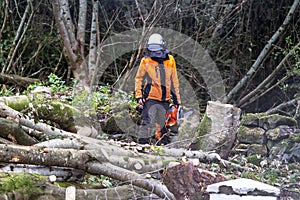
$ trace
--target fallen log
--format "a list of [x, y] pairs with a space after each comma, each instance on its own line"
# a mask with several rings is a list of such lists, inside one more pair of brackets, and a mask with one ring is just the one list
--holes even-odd
[[[45, 177], [37, 176], [28, 174], [20, 173], [0, 173], [0, 182], [8, 187], [14, 188], [14, 191], [5, 191], [5, 193], [0, 194], [0, 199], [5, 199], [9, 200], [18, 199], [26, 199], [49, 200], [65, 200], [69, 189], [73, 187], [74, 196], [77, 200], [96, 199], [100, 200], [115, 199], [125, 200], [130, 199], [141, 199], [147, 197], [149, 194], [149, 192], [133, 185], [129, 184], [125, 184], [117, 186], [112, 188], [108, 188], [100, 187], [96, 189], [90, 188], [90, 185], [73, 186], [65, 188], [65, 187], [58, 186]], [[27, 185], [20, 184], [21, 182], [29, 180]], [[158, 198], [155, 194], [151, 193], [152, 197], [156, 199]], [[20, 185], [14, 186], [15, 180]], [[2, 179], [7, 179], [3, 182]], [[26, 190], [31, 190], [27, 193]], [[14, 181], [8, 181], [13, 179]], [[8, 188], [4, 189], [7, 190]]]
[[51, 166], [35, 165], [19, 164], [12, 163], [8, 164], [1, 164], [0, 167], [0, 172], [10, 172], [18, 173], [22, 172], [23, 173], [38, 174], [44, 176], [49, 176], [54, 175], [56, 179], [56, 181], [63, 182], [79, 182], [83, 181], [85, 175], [85, 171], [72, 168], [65, 167]]
[[101, 149], [97, 150], [84, 150], [62, 149], [50, 149], [39, 147], [29, 147], [9, 145], [0, 145], [0, 162], [9, 163], [13, 162], [14, 163], [32, 164], [39, 165], [52, 166], [71, 167], [76, 169], [80, 169], [92, 174], [104, 175], [122, 181], [131, 183], [136, 186], [143, 188], [157, 195], [162, 198], [174, 199], [174, 197], [161, 182], [141, 175], [131, 170], [129, 170], [110, 164], [107, 156]]
[[22, 77], [17, 75], [6, 74], [0, 73], [0, 84], [6, 84], [15, 85], [20, 87], [25, 88], [30, 85], [36, 83], [34, 82], [39, 82], [39, 79], [30, 78], [26, 77]]
[[[3, 118], [9, 116], [12, 118], [25, 116], [22, 111], [30, 112], [30, 114], [34, 116], [38, 119], [42, 119], [46, 121], [50, 120], [53, 123], [57, 124], [59, 128], [71, 132], [91, 137], [95, 137], [99, 135], [97, 131], [87, 117], [83, 115], [81, 111], [70, 105], [48, 98], [44, 95], [35, 95], [34, 93], [32, 97], [24, 95], [20, 96], [4, 97], [0, 97], [0, 101], [2, 113], [0, 114]], [[32, 126], [32, 122], [27, 121], [27, 123], [25, 118], [22, 123], [26, 126], [30, 127]], [[34, 119], [28, 119], [32, 121]]]
[[0, 137], [7, 139], [17, 144], [24, 145], [32, 145], [38, 143], [38, 141], [32, 137], [29, 136], [19, 125], [16, 121], [0, 118], [0, 128], [1, 126], [0, 133]]

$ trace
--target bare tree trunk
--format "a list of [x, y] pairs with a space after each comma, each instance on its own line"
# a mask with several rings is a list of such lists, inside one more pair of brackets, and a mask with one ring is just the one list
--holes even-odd
[[[81, 86], [87, 90], [89, 90], [88, 77], [87, 64], [86, 66], [83, 59], [85, 56], [81, 54], [84, 47], [79, 46], [85, 44], [81, 42], [84, 41], [84, 38], [79, 38], [81, 39], [76, 38], [75, 33], [74, 25], [71, 17], [68, 0], [53, 0], [52, 3], [53, 11], [57, 26], [64, 45], [66, 57], [67, 57], [71, 67], [73, 73], [75, 78], [81, 85]], [[81, 24], [79, 33], [81, 33], [80, 36], [83, 37], [86, 35], [82, 34], [84, 24]], [[84, 12], [84, 6], [80, 11]], [[83, 17], [79, 21], [84, 20]], [[79, 12], [79, 17], [81, 14]], [[80, 41], [80, 44], [77, 43]]]
[[90, 41], [89, 50], [88, 70], [88, 74], [90, 74], [90, 81], [89, 85], [92, 86], [95, 80], [95, 78], [97, 74], [97, 49], [98, 51], [97, 44], [97, 39], [98, 28], [97, 24], [98, 20], [97, 21], [99, 9], [99, 2], [96, 0], [97, 1], [93, 1], [93, 9], [91, 27]]
[[84, 51], [85, 41], [86, 22], [87, 6], [87, 1], [85, 0], [80, 0], [79, 3], [79, 13], [80, 13], [78, 21], [78, 29], [77, 34], [79, 45], [80, 50], [82, 58], [84, 61], [85, 49]]
[[96, 80], [98, 72], [98, 68], [100, 61], [99, 50], [96, 45], [99, 45], [100, 38], [99, 23], [98, 19], [99, 15], [99, 4], [100, 4], [98, 0], [92, 2], [92, 15], [90, 31], [89, 50], [85, 53], [85, 46], [86, 40], [85, 36], [87, 15], [87, 6], [89, 5], [86, 0], [79, 1], [79, 16], [77, 24], [78, 28], [76, 35], [74, 25], [76, 23], [76, 19], [72, 19], [69, 7], [69, 0], [54, 0], [52, 3], [54, 15], [56, 20], [65, 49], [65, 53], [70, 63], [71, 69], [73, 73], [75, 78], [79, 83], [85, 90], [90, 91]]
[[294, 0], [293, 4], [290, 9], [283, 23], [274, 34], [270, 39], [263, 49], [258, 57], [250, 69], [246, 74], [236, 85], [227, 95], [223, 100], [224, 101], [221, 102], [226, 103], [230, 102], [233, 96], [237, 93], [244, 87], [247, 82], [258, 69], [270, 50], [272, 49], [272, 46], [283, 33], [290, 22], [299, 4], [299, 0]]

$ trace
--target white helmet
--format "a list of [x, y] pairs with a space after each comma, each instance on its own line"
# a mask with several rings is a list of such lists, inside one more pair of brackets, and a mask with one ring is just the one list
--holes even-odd
[[153, 51], [164, 50], [166, 47], [166, 42], [160, 34], [155, 33], [153, 34], [149, 37], [149, 38], [147, 42], [147, 49], [151, 51]]

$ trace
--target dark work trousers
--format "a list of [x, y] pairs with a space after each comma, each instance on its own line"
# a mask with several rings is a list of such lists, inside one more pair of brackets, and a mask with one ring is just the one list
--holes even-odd
[[161, 129], [163, 129], [165, 125], [166, 116], [166, 112], [169, 107], [169, 102], [165, 101], [147, 100], [144, 104], [142, 112], [142, 120], [138, 135], [138, 139], [141, 140], [145, 140], [145, 139], [149, 140], [155, 133], [155, 126], [157, 122], [159, 124]]

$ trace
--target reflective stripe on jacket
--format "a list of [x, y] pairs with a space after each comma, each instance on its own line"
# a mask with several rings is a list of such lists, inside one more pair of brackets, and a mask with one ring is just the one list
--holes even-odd
[[179, 83], [176, 68], [176, 63], [174, 58], [172, 55], [168, 55], [168, 59], [164, 60], [160, 65], [156, 60], [154, 60], [149, 57], [144, 57], [141, 61], [140, 65], [135, 78], [135, 97], [138, 98], [151, 99], [161, 101], [169, 101], [171, 98], [171, 93], [175, 105], [176, 104], [180, 104]]

